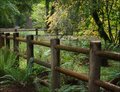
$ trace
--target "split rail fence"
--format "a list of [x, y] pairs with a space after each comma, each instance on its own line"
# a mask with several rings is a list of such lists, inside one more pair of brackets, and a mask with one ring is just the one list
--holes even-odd
[[[60, 88], [60, 73], [65, 74], [65, 75], [73, 77], [83, 81], [88, 82], [88, 92], [100, 92], [100, 87], [105, 88], [103, 89], [109, 90], [113, 92], [120, 92], [120, 87], [116, 85], [112, 84], [111, 83], [100, 80], [100, 72], [101, 62], [102, 58], [105, 58], [120, 62], [120, 53], [116, 53], [107, 51], [102, 51], [101, 48], [101, 42], [99, 41], [91, 41], [90, 44], [90, 49], [75, 47], [60, 45], [60, 40], [58, 39], [52, 39], [51, 38], [50, 43], [38, 41], [34, 40], [34, 36], [32, 35], [25, 36], [27, 37], [25, 38], [19, 37], [19, 33], [17, 30], [11, 37], [10, 33], [5, 33], [1, 32], [0, 35], [0, 48], [4, 46], [10, 48], [10, 40], [13, 40], [13, 48], [14, 52], [18, 53], [18, 55], [17, 59], [19, 59], [19, 57], [22, 57], [28, 60], [26, 61], [29, 62], [29, 59], [32, 57], [34, 57], [34, 45], [39, 45], [43, 46], [48, 47], [51, 49], [51, 64], [49, 64], [40, 60], [41, 59], [34, 59], [34, 61], [35, 63], [43, 66], [49, 68], [51, 68], [51, 75], [52, 73], [51, 80], [51, 92], [56, 92], [55, 88], [56, 89]], [[60, 67], [60, 51], [63, 50], [72, 52], [76, 52], [85, 54], [89, 54], [89, 61], [90, 65], [89, 74], [88, 76], [65, 69]], [[19, 44], [19, 42], [23, 42], [27, 44], [27, 55], [23, 55], [19, 53], [19, 48], [18, 50]]]

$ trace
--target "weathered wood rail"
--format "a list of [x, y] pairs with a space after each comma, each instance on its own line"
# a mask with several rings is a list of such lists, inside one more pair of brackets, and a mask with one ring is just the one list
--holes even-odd
[[36, 41], [38, 39], [39, 33], [38, 35], [39, 31], [45, 31], [47, 29], [36, 29], [38, 28], [34, 29], [36, 28], [31, 29], [27, 29], [21, 28], [23, 29], [19, 29], [15, 28], [17, 29], [13, 28], [0, 28], [0, 32], [10, 32], [8, 33], [13, 32], [29, 32], [27, 31], [33, 32], [34, 30], [36, 37]]
[[[38, 41], [34, 40], [34, 39], [33, 35], [29, 35], [25, 38], [27, 39], [19, 37], [19, 33], [13, 33], [13, 36], [12, 36], [8, 33], [0, 33], [0, 48], [4, 46], [10, 48], [10, 40], [13, 40], [13, 45], [14, 53], [15, 51], [18, 55], [17, 59], [19, 60], [19, 56], [23, 57], [23, 58], [27, 59], [27, 62], [29, 62], [29, 59], [32, 57], [34, 57], [34, 45], [39, 45], [51, 48], [51, 55], [52, 59], [51, 60], [51, 64], [45, 63], [47, 62], [42, 61], [39, 59], [34, 59], [34, 62], [45, 67], [50, 68], [51, 68], [51, 75], [52, 73], [51, 80], [51, 92], [56, 92], [56, 90], [54, 89], [60, 88], [60, 73], [76, 78], [83, 81], [88, 82], [88, 92], [100, 92], [100, 87], [104, 88], [105, 89], [109, 90], [113, 92], [120, 92], [120, 87], [112, 84], [108, 82], [103, 82], [105, 81], [100, 80], [100, 72], [101, 62], [101, 58], [105, 57], [109, 59], [115, 60], [119, 62], [120, 62], [120, 53], [111, 52], [107, 51], [102, 51], [101, 48], [101, 42], [99, 41], [91, 41], [90, 44], [90, 49], [80, 48], [76, 47], [72, 47], [68, 46], [60, 45], [60, 40], [58, 39], [52, 39], [51, 38], [50, 43]], [[63, 50], [68, 51], [81, 53], [85, 54], [89, 54], [90, 67], [89, 72], [89, 76], [85, 75], [71, 71], [71, 70], [64, 69], [60, 67], [60, 51]], [[18, 46], [19, 48], [19, 42], [25, 42], [27, 45], [27, 55], [23, 55], [19, 53]]]
[[0, 28], [0, 32], [17, 32], [28, 31], [26, 32], [31, 31], [43, 31], [47, 29], [34, 29], [36, 28], [30, 29], [22, 29], [24, 28], [20, 29], [8, 28]]

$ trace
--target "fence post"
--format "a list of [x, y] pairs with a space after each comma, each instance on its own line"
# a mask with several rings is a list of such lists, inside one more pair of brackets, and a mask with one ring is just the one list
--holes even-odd
[[1, 49], [4, 45], [4, 38], [1, 36], [5, 33], [0, 33], [0, 47]]
[[100, 87], [98, 86], [94, 83], [96, 81], [94, 80], [99, 80], [100, 78], [100, 71], [101, 61], [100, 57], [95, 54], [97, 51], [101, 50], [101, 42], [99, 41], [91, 41], [90, 44], [90, 64], [89, 77], [89, 91], [87, 92], [100, 92]]
[[29, 35], [26, 37], [27, 43], [27, 64], [32, 56], [33, 57], [34, 57], [34, 53], [33, 48], [34, 50], [33, 45], [31, 41], [33, 40], [33, 35]]
[[[17, 37], [19, 37], [19, 33], [13, 33], [13, 49], [16, 54], [19, 53], [19, 41], [16, 40]], [[18, 68], [19, 64], [19, 55], [17, 55], [16, 60], [15, 66], [17, 66]]]
[[10, 33], [6, 33], [5, 35], [6, 39], [5, 37], [6, 41], [6, 46], [9, 50], [10, 48], [10, 39], [6, 37], [10, 36]]
[[52, 73], [51, 78], [51, 92], [57, 92], [57, 89], [60, 88], [60, 73], [55, 70], [56, 65], [57, 66], [60, 66], [60, 50], [55, 48], [55, 46], [60, 44], [60, 40], [58, 39], [51, 39], [51, 54], [52, 56], [51, 60], [52, 58], [51, 63], [51, 75]]
[[36, 33], [36, 40], [38, 40], [38, 29], [35, 29]]
[[16, 29], [13, 31], [17, 32], [19, 30]]

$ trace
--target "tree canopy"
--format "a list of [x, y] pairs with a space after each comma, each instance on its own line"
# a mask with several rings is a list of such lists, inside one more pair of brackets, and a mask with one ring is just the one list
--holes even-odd
[[[77, 32], [78, 34], [83, 32], [87, 32], [89, 30], [92, 32], [96, 32], [100, 37], [104, 39], [105, 42], [115, 43], [116, 44], [120, 43], [120, 11], [119, 13], [120, 8], [120, 4], [119, 0], [0, 0], [0, 19], [1, 19], [0, 23], [0, 27], [13, 27], [19, 23], [19, 25], [23, 24], [26, 18], [27, 19], [32, 18], [33, 23], [35, 26], [33, 27], [45, 27], [45, 23], [47, 20], [47, 23], [46, 28], [47, 28], [49, 32], [60, 32], [64, 34], [72, 34], [73, 32]], [[47, 16], [46, 18], [44, 17]]]
[[120, 8], [120, 4], [119, 0], [60, 0], [60, 1], [58, 0], [56, 4], [55, 2], [55, 11], [53, 15], [49, 17], [48, 23], [50, 24], [49, 26], [49, 30], [54, 31], [52, 30], [57, 30], [65, 32], [66, 31], [68, 32], [73, 31], [80, 31], [89, 29], [89, 30], [98, 32], [99, 36], [105, 40], [105, 42], [107, 41], [111, 43], [112, 42], [117, 43], [119, 42], [120, 44], [120, 27], [119, 29], [120, 23], [120, 14], [119, 10]]
[[0, 27], [13, 27], [15, 25], [16, 17], [17, 16], [21, 16], [27, 13], [31, 13], [32, 9], [32, 5], [36, 3], [40, 2], [40, 0], [0, 0], [0, 20], [1, 18], [0, 25], [1, 23]]

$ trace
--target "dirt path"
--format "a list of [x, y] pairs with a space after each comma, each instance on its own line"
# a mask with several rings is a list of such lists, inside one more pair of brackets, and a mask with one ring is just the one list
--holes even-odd
[[2, 86], [0, 84], [0, 92], [35, 92], [35, 90], [33, 86], [29, 86], [25, 87], [16, 85]]

